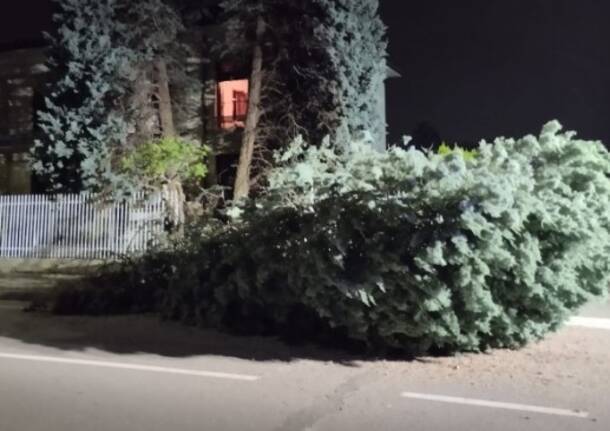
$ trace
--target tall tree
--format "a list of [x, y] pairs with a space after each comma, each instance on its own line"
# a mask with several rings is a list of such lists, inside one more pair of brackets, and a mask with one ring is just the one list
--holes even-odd
[[265, 23], [262, 16], [259, 15], [256, 20], [256, 28], [255, 32], [252, 56], [252, 68], [249, 83], [249, 95], [247, 116], [243, 135], [234, 187], [234, 198], [239, 199], [247, 197], [250, 191], [250, 183], [252, 162], [257, 136], [257, 129], [261, 113], [261, 98], [263, 74], [263, 51], [262, 46], [265, 29]]
[[[312, 47], [314, 31], [313, 23], [309, 17], [315, 4], [310, 0], [298, 2], [293, 0], [225, 0], [221, 4], [227, 19], [225, 25], [226, 33], [221, 52], [229, 58], [245, 57], [250, 59], [250, 85], [248, 111], [234, 186], [234, 198], [239, 199], [249, 194], [252, 177], [260, 172], [260, 166], [252, 166], [257, 162], [269, 160], [270, 150], [287, 143], [299, 134], [306, 134], [320, 124], [316, 102], [320, 99], [319, 94], [310, 83], [316, 75], [313, 69], [318, 67], [312, 59], [320, 60], [320, 56], [311, 55], [316, 50]], [[299, 28], [298, 33], [293, 30]]]
[[[355, 134], [369, 129], [375, 137], [384, 125], [384, 119], [379, 117], [378, 92], [385, 76], [386, 60], [385, 28], [378, 14], [378, 0], [225, 0], [222, 4], [229, 18], [224, 48], [227, 53], [239, 53], [252, 59], [251, 97], [256, 101], [256, 111], [249, 117], [255, 125], [253, 131], [247, 127], [242, 146], [235, 186], [235, 198], [247, 196], [252, 173], [257, 170], [252, 165], [254, 161], [269, 159], [270, 150], [286, 145], [298, 135], [302, 135], [311, 143], [320, 142], [326, 135]], [[260, 79], [261, 95], [253, 91], [259, 83], [252, 78]], [[264, 26], [262, 32], [257, 24], [262, 20]]]
[[343, 130], [352, 135], [367, 130], [376, 136], [380, 128], [384, 127], [384, 119], [380, 118], [379, 93], [386, 75], [386, 59], [387, 53], [386, 28], [379, 16], [379, 0], [276, 0], [268, 10], [269, 25], [272, 33], [271, 42], [276, 45], [269, 60], [264, 97], [264, 108], [267, 115], [262, 118], [263, 129], [276, 127], [272, 136], [283, 138], [284, 144], [298, 135], [302, 135], [312, 143], [320, 142], [327, 135], [335, 136]]
[[50, 65], [57, 79], [50, 87], [43, 111], [39, 112], [39, 124], [43, 137], [35, 143], [32, 151], [34, 172], [42, 178], [48, 190], [74, 192], [98, 187], [100, 179], [112, 181], [112, 152], [110, 146], [121, 145], [126, 141], [129, 125], [119, 113], [116, 101], [120, 99], [126, 76], [121, 72], [129, 70], [134, 53], [124, 45], [115, 42], [122, 38], [122, 27], [114, 21], [116, 13], [116, 0], [87, 0], [62, 0], [59, 4], [60, 11], [54, 18], [58, 27], [56, 33], [49, 38], [53, 49]]
[[152, 138], [157, 132], [154, 109], [150, 109], [151, 98], [158, 94], [152, 65], [155, 59], [164, 58], [174, 51], [177, 35], [181, 28], [180, 18], [169, 5], [160, 0], [59, 0], [59, 13], [55, 16], [56, 30], [49, 38], [52, 46], [50, 65], [57, 78], [50, 86], [44, 109], [39, 114], [39, 126], [41, 134], [32, 151], [32, 165], [35, 172], [44, 182], [49, 190], [75, 192], [83, 190], [98, 191], [106, 188], [114, 192], [129, 190], [132, 184], [118, 169], [121, 157], [137, 140], [139, 134]]
[[268, 29], [270, 5], [274, 1], [254, 0], [225, 0], [220, 3], [225, 19], [225, 38], [220, 42], [221, 61], [225, 60], [223, 56], [235, 57], [244, 56], [250, 59], [250, 70], [247, 115], [239, 155], [236, 176], [234, 183], [233, 196], [236, 200], [249, 196], [250, 188], [252, 163], [255, 147], [260, 141], [260, 130], [259, 123], [262, 113], [261, 101], [263, 80], [268, 68], [267, 61], [263, 57], [263, 45]]
[[328, 112], [328, 121], [345, 127], [352, 135], [366, 130], [379, 137], [380, 128], [385, 128], [385, 119], [381, 118], [378, 106], [378, 93], [386, 75], [387, 42], [385, 38], [386, 28], [379, 16], [379, 0], [315, 0], [325, 12], [318, 22], [315, 32], [317, 43], [325, 49], [331, 67], [325, 74], [332, 77], [328, 84], [328, 88], [334, 99], [335, 110]]

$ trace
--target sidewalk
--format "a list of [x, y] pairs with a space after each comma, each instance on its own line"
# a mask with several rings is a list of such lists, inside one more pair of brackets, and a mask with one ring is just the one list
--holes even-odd
[[105, 262], [99, 261], [69, 260], [39, 259], [0, 259], [0, 299], [13, 299], [26, 300], [30, 299], [33, 293], [37, 293], [45, 289], [53, 288], [63, 281], [78, 279], [100, 267]]

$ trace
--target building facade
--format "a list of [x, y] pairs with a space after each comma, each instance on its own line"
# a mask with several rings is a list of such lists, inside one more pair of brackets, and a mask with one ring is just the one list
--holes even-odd
[[32, 49], [23, 49], [0, 52], [0, 193], [29, 193], [31, 189], [31, 173], [27, 166], [27, 155], [34, 139], [34, 128], [36, 111], [41, 91], [49, 69], [45, 65], [46, 57], [44, 48], [34, 48]]

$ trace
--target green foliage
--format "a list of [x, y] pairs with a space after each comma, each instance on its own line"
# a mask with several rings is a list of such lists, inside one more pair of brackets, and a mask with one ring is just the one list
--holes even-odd
[[467, 150], [460, 147], [456, 145], [452, 148], [444, 142], [438, 147], [438, 154], [443, 155], [456, 154], [460, 154], [465, 160], [470, 161], [474, 160], [477, 155], [477, 150]]
[[162, 138], [136, 147], [132, 152], [125, 155], [121, 161], [123, 170], [132, 178], [139, 178], [140, 183], [148, 185], [157, 186], [177, 179], [181, 181], [202, 180], [208, 171], [205, 162], [209, 149], [194, 142], [178, 138]]
[[114, 43], [123, 29], [112, 24], [116, 0], [88, 1], [86, 5], [76, 0], [62, 0], [59, 4], [60, 12], [54, 17], [58, 28], [55, 36], [50, 39], [53, 46], [51, 65], [58, 77], [45, 101], [45, 109], [39, 113], [39, 125], [45, 138], [36, 142], [32, 151], [34, 172], [46, 181], [48, 188], [54, 191], [78, 191], [83, 188], [94, 188], [100, 176], [108, 179], [110, 173], [108, 143], [119, 146], [126, 140], [128, 125], [113, 107], [113, 100], [120, 98], [120, 91], [116, 83], [122, 82], [120, 70], [126, 69], [131, 57], [130, 52]]
[[132, 185], [130, 179], [120, 174], [116, 156], [134, 144], [132, 139], [141, 106], [135, 100], [142, 95], [134, 94], [137, 85], [141, 85], [148, 79], [142, 74], [143, 66], [175, 49], [175, 42], [178, 32], [182, 29], [180, 20], [173, 9], [162, 0], [138, 0], [127, 3], [117, 0], [58, 0], [58, 13], [53, 16], [57, 28], [48, 36], [51, 47], [49, 65], [56, 80], [49, 85], [44, 108], [37, 113], [41, 139], [37, 140], [31, 152], [32, 168], [50, 191], [63, 192], [98, 191], [105, 188], [116, 193], [129, 191]]
[[332, 123], [340, 120], [352, 136], [366, 130], [376, 137], [385, 136], [385, 119], [379, 118], [378, 99], [378, 92], [386, 76], [387, 43], [385, 39], [386, 28], [379, 16], [379, 0], [314, 0], [326, 13], [319, 21], [315, 33], [316, 39], [320, 46], [325, 47], [326, 53], [330, 60], [331, 77], [328, 88], [334, 96], [334, 101], [337, 107], [335, 115], [327, 119]]
[[606, 294], [610, 281], [610, 155], [601, 143], [577, 140], [572, 132], [561, 133], [558, 122], [546, 124], [539, 137], [527, 136], [518, 140], [499, 138], [493, 144], [482, 142], [476, 158], [468, 163], [459, 153], [443, 155], [395, 148], [380, 154], [363, 143], [344, 144], [341, 152], [332, 151], [330, 142], [315, 149], [298, 142], [277, 159], [284, 164], [274, 171], [267, 194], [232, 211], [235, 223], [209, 231], [192, 233], [180, 244], [144, 258], [132, 279], [148, 285], [159, 295], [155, 306], [164, 316], [202, 325], [254, 331], [283, 331], [299, 325], [314, 333], [326, 328], [373, 348], [396, 348], [418, 353], [432, 351], [475, 351], [492, 347], [518, 347], [559, 327], [568, 315], [591, 298]]

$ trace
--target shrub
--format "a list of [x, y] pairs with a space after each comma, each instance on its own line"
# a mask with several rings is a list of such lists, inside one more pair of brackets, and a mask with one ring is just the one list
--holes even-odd
[[167, 261], [162, 253], [154, 253], [141, 260], [129, 260], [117, 265], [108, 266], [102, 269], [87, 279], [76, 282], [65, 282], [49, 294], [47, 293], [34, 299], [30, 309], [44, 309], [50, 307], [52, 312], [59, 314], [77, 314], [100, 315], [123, 313], [144, 313], [158, 311], [159, 300], [164, 291], [150, 286], [155, 279], [155, 269], [162, 273], [167, 272], [167, 267], [162, 265]]
[[266, 196], [231, 211], [236, 222], [212, 233], [191, 235], [177, 254], [164, 252], [150, 258], [152, 275], [146, 270], [139, 273], [162, 292], [156, 307], [167, 317], [209, 326], [276, 332], [299, 326], [314, 333], [325, 327], [374, 348], [396, 348], [420, 353], [432, 350], [453, 351], [475, 351], [492, 347], [518, 347], [557, 328], [571, 312], [593, 296], [606, 294], [610, 278], [610, 156], [601, 143], [577, 140], [572, 132], [561, 133], [557, 121], [545, 125], [539, 137], [529, 136], [518, 140], [499, 138], [493, 144], [482, 142], [476, 158], [470, 160], [457, 153], [442, 155], [395, 148], [383, 154], [357, 142], [336, 153], [327, 142], [318, 148], [308, 147], [299, 141], [277, 159], [281, 164], [272, 174]]
[[447, 155], [456, 153], [461, 155], [467, 160], [473, 160], [477, 156], [477, 152], [474, 150], [467, 150], [458, 146], [454, 146], [454, 148], [452, 148], [443, 142], [438, 149], [438, 154], [443, 155]]
[[209, 149], [195, 142], [173, 137], [167, 137], [148, 142], [140, 145], [123, 157], [121, 165], [123, 171], [132, 178], [137, 178], [140, 186], [158, 187], [163, 184], [178, 178], [182, 181], [200, 181], [206, 176], [207, 170], [205, 162]]

